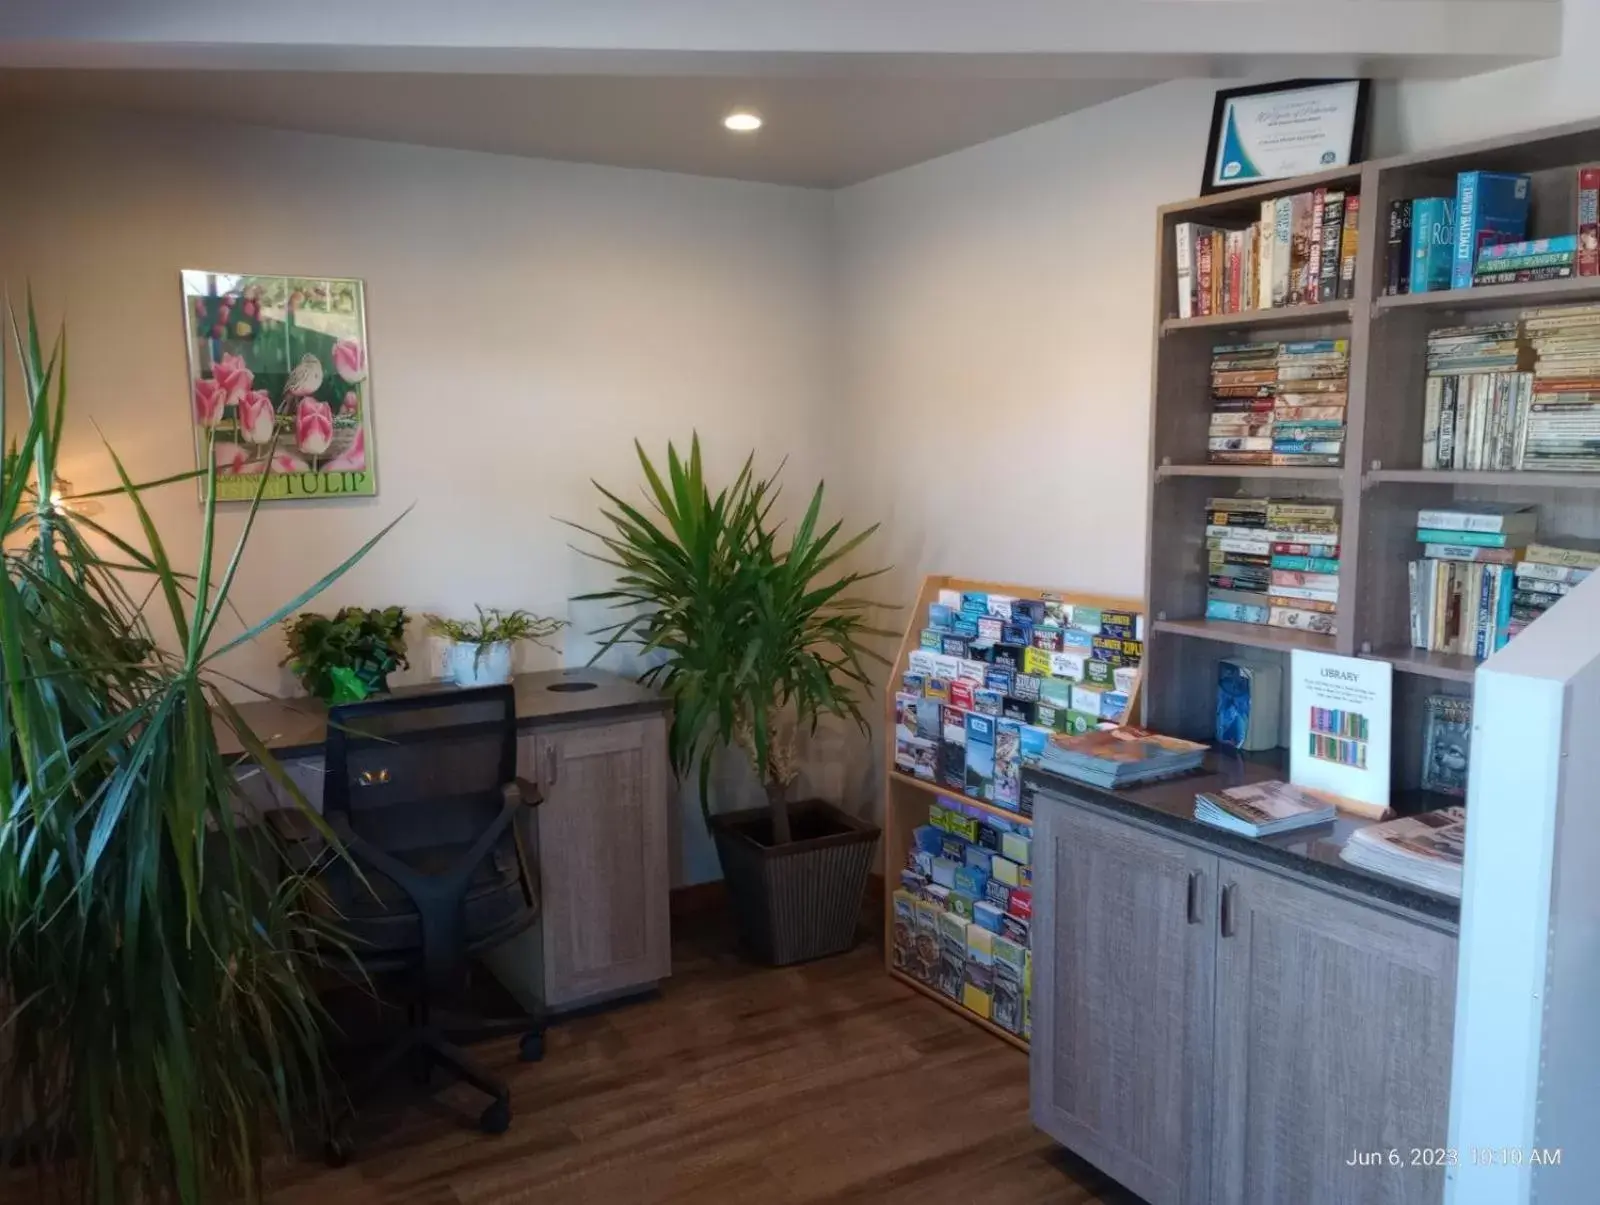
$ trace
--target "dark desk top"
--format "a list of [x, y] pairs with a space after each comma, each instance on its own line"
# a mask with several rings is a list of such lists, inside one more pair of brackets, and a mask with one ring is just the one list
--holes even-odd
[[[523, 729], [579, 720], [610, 719], [665, 710], [670, 702], [657, 692], [630, 679], [598, 669], [570, 669], [521, 674], [513, 679], [519, 728]], [[237, 705], [244, 720], [279, 759], [321, 752], [325, 741], [327, 707], [315, 698], [256, 700]], [[230, 729], [218, 722], [218, 742], [224, 755], [235, 756], [243, 752]], [[401, 695], [453, 689], [448, 683], [429, 683], [400, 689], [394, 692]]]
[[[1208, 754], [1203, 771], [1124, 790], [1109, 791], [1038, 769], [1024, 769], [1024, 789], [1033, 789], [1035, 815], [1041, 806], [1040, 795], [1051, 795], [1160, 828], [1192, 844], [1205, 846], [1225, 855], [1328, 884], [1346, 893], [1429, 919], [1436, 926], [1454, 931], [1459, 923], [1460, 901], [1363, 870], [1341, 859], [1340, 850], [1353, 833], [1376, 822], [1341, 814], [1331, 823], [1264, 838], [1252, 838], [1201, 823], [1192, 817], [1196, 793], [1287, 776], [1278, 759], [1253, 760], [1216, 751]], [[1416, 814], [1460, 801], [1427, 792], [1402, 792], [1391, 801], [1394, 815]]]

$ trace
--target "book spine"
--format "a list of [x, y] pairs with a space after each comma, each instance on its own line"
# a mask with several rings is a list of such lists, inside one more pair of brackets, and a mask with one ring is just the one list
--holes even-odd
[[1425, 647], [1421, 630], [1421, 616], [1418, 579], [1420, 566], [1416, 560], [1408, 563], [1408, 581], [1409, 615], [1411, 646], [1420, 649]]
[[1312, 191], [1306, 274], [1303, 299], [1307, 304], [1318, 301], [1321, 276], [1324, 224], [1327, 210], [1325, 189], [1317, 188]]
[[1577, 215], [1578, 237], [1578, 275], [1583, 276], [1600, 276], [1600, 165], [1581, 167], [1578, 172], [1578, 194]]
[[1291, 198], [1278, 198], [1274, 203], [1273, 257], [1271, 280], [1271, 308], [1278, 308], [1289, 304], [1292, 251], [1293, 207]]
[[1239, 313], [1242, 308], [1242, 291], [1243, 287], [1242, 272], [1243, 237], [1241, 231], [1228, 231], [1225, 237], [1227, 272], [1225, 286], [1225, 301], [1223, 313]]
[[1360, 195], [1350, 195], [1345, 202], [1337, 290], [1337, 297], [1342, 300], [1354, 298], [1356, 263], [1359, 246], [1359, 225]]
[[1215, 314], [1225, 313], [1224, 299], [1226, 276], [1226, 263], [1225, 252], [1226, 236], [1224, 231], [1214, 230], [1209, 233], [1213, 266], [1211, 312]]
[[1518, 578], [1525, 578], [1559, 584], [1577, 583], [1586, 579], [1591, 571], [1570, 566], [1564, 566], [1531, 562], [1524, 562], [1517, 566], [1516, 574]]
[[1199, 316], [1208, 316], [1213, 313], [1211, 305], [1213, 269], [1209, 231], [1203, 229], [1195, 233], [1196, 242], [1194, 253], [1196, 264], [1195, 270], [1197, 295], [1195, 299], [1197, 303], [1196, 311]]
[[1575, 262], [1576, 250], [1531, 252], [1520, 255], [1500, 256], [1481, 260], [1475, 270], [1475, 276], [1537, 268], [1569, 266]]
[[1524, 553], [1524, 560], [1529, 562], [1586, 569], [1600, 568], [1600, 552], [1577, 549], [1569, 549], [1539, 544], [1529, 544]]
[[1480, 177], [1478, 172], [1463, 172], [1458, 174], [1455, 202], [1456, 224], [1450, 281], [1450, 288], [1471, 288], [1475, 268]]
[[1474, 656], [1481, 659], [1491, 650], [1495, 611], [1493, 605], [1495, 574], [1490, 566], [1476, 566], [1479, 574], [1478, 605], [1473, 634]]
[[1312, 234], [1312, 199], [1310, 194], [1301, 193], [1291, 197], [1291, 251], [1288, 286], [1288, 305], [1298, 305], [1305, 301], [1307, 266]]
[[1337, 602], [1337, 591], [1312, 587], [1292, 586], [1281, 586], [1273, 583], [1270, 588], [1270, 594], [1299, 602], [1303, 600], [1327, 603], [1331, 605]]
[[1273, 307], [1273, 291], [1276, 221], [1276, 201], [1269, 200], [1261, 202], [1260, 211], [1256, 308], [1265, 310]]
[[1267, 622], [1269, 610], [1267, 606], [1209, 600], [1206, 609], [1206, 619], [1248, 623], [1263, 625]]
[[1440, 401], [1442, 389], [1441, 377], [1429, 375], [1425, 384], [1425, 403], [1421, 457], [1421, 469], [1432, 470], [1438, 468], [1438, 444], [1440, 417]]
[[1336, 563], [1339, 553], [1338, 544], [1327, 545], [1292, 541], [1273, 541], [1268, 546], [1273, 556], [1308, 556], [1327, 560]]
[[1336, 626], [1331, 614], [1302, 608], [1280, 607], [1273, 606], [1269, 611], [1268, 624], [1272, 626], [1296, 629], [1327, 635], [1335, 634]]
[[1431, 528], [1443, 530], [1485, 532], [1501, 532], [1505, 530], [1505, 516], [1497, 513], [1478, 513], [1445, 509], [1421, 509], [1417, 515], [1417, 527], [1422, 528]]
[[1337, 574], [1339, 570], [1339, 560], [1315, 556], [1273, 554], [1270, 558], [1270, 567], [1275, 570], [1297, 571], [1318, 574]]
[[1516, 283], [1524, 283], [1570, 278], [1573, 274], [1573, 268], [1570, 264], [1563, 266], [1549, 266], [1479, 274], [1474, 279], [1474, 287]]
[[1245, 555], [1271, 555], [1273, 546], [1270, 542], [1224, 537], [1214, 537], [1207, 540], [1208, 550]]
[[1441, 391], [1436, 441], [1437, 445], [1435, 468], [1453, 468], [1455, 453], [1455, 423], [1458, 378], [1453, 376], [1441, 377]]
[[1338, 293], [1345, 197], [1343, 191], [1328, 191], [1324, 198], [1322, 232], [1320, 240], [1321, 252], [1320, 276], [1317, 285], [1317, 298], [1320, 303], [1334, 300]]
[[1412, 258], [1411, 237], [1411, 202], [1407, 200], [1396, 200], [1389, 203], [1386, 234], [1384, 294], [1389, 295], [1409, 293], [1410, 267]]
[[1331, 615], [1337, 611], [1337, 602], [1312, 599], [1289, 598], [1274, 591], [1269, 591], [1267, 597], [1268, 606], [1281, 606], [1319, 612]]
[[1513, 598], [1513, 585], [1509, 566], [1497, 566], [1497, 588], [1496, 609], [1493, 638], [1493, 648], [1496, 652], [1505, 645], [1509, 639], [1508, 629]]
[[1496, 548], [1506, 548], [1509, 542], [1505, 533], [1495, 533], [1464, 531], [1455, 531], [1419, 528], [1417, 532], [1418, 541], [1425, 544], [1457, 544]]
[[1507, 548], [1489, 548], [1450, 543], [1429, 543], [1424, 546], [1423, 555], [1428, 558], [1438, 560], [1479, 561], [1506, 564], [1512, 563], [1515, 556], [1515, 550]]

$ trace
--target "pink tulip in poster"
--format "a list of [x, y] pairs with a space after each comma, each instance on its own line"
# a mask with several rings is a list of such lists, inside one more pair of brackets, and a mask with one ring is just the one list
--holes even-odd
[[252, 500], [265, 474], [264, 500], [291, 500], [377, 493], [363, 284], [360, 280], [241, 275], [199, 270], [182, 271], [190, 376], [189, 406], [199, 466], [216, 463], [218, 500]]

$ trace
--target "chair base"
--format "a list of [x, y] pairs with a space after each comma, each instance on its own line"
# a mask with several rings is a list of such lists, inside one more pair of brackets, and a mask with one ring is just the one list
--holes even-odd
[[347, 1106], [335, 1115], [324, 1137], [324, 1159], [331, 1168], [346, 1165], [355, 1149], [351, 1129], [357, 1111], [387, 1080], [408, 1063], [423, 1090], [436, 1067], [492, 1098], [478, 1118], [478, 1127], [484, 1134], [497, 1135], [508, 1130], [512, 1116], [509, 1086], [477, 1062], [454, 1040], [478, 1040], [520, 1033], [519, 1057], [525, 1062], [539, 1062], [544, 1056], [545, 1022], [532, 1016], [482, 1021], [465, 1030], [452, 1027], [449, 1033], [436, 1024], [412, 1026], [377, 1058], [349, 1088]]

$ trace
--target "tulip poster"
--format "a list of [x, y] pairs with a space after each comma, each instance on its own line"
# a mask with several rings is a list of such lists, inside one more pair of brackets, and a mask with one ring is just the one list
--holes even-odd
[[192, 413], [199, 466], [215, 457], [218, 500], [252, 500], [265, 473], [264, 499], [293, 500], [376, 493], [363, 286], [360, 280], [243, 275], [184, 269], [182, 277], [188, 339]]

